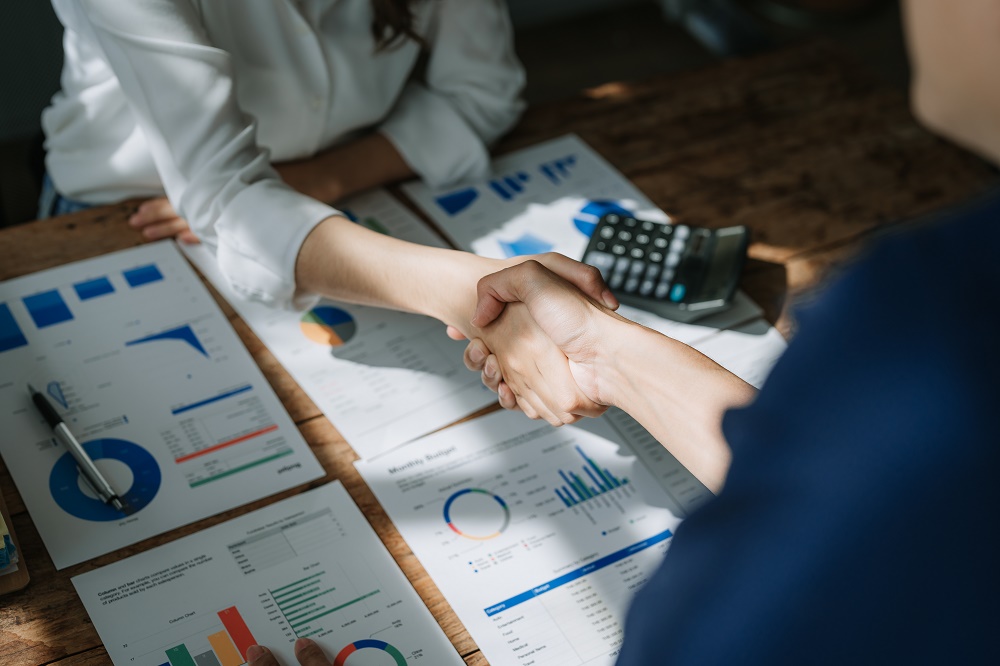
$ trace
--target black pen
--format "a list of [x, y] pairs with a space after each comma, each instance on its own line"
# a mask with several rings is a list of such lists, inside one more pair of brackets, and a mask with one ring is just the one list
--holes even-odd
[[76, 439], [61, 417], [45, 396], [28, 384], [27, 388], [34, 404], [53, 431], [56, 437], [69, 452], [77, 464], [78, 470], [93, 491], [97, 494], [101, 501], [112, 506], [117, 510], [124, 513], [125, 508], [123, 503], [110, 484], [101, 473], [83, 447]]

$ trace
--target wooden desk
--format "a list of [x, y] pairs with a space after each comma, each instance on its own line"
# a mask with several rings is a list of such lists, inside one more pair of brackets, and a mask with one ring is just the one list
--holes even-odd
[[[996, 174], [981, 161], [934, 138], [913, 122], [903, 94], [885, 88], [829, 45], [817, 44], [697, 71], [636, 83], [614, 83], [583, 93], [579, 98], [532, 109], [500, 150], [519, 148], [569, 132], [577, 132], [677, 220], [704, 226], [749, 224], [755, 236], [743, 286], [787, 336], [792, 329], [787, 297], [811, 288], [858, 250], [874, 229], [954, 203], [996, 182]], [[26, 590], [0, 599], [0, 652], [8, 666], [107, 664], [111, 663], [70, 583], [70, 577], [242, 514], [295, 492], [291, 491], [182, 528], [57, 573], [4, 467], [0, 467], [6, 498], [33, 580]], [[487, 662], [351, 465], [355, 453], [231, 308], [224, 309], [327, 471], [325, 481], [341, 479], [466, 661], [477, 666]], [[134, 205], [122, 204], [0, 231], [0, 280], [138, 244], [138, 238], [124, 223]]]

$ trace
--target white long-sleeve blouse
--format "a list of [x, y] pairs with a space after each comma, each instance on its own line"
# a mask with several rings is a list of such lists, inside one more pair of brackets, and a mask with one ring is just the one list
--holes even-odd
[[502, 0], [425, 0], [414, 4], [415, 28], [427, 44], [425, 73], [420, 81], [413, 76], [422, 48], [412, 40], [377, 53], [370, 27], [374, 15], [367, 0], [53, 0], [65, 28], [62, 88], [43, 115], [49, 174], [62, 195], [93, 204], [165, 193], [177, 211], [217, 254], [221, 270], [240, 294], [279, 306], [295, 301], [294, 265], [302, 243], [314, 226], [337, 211], [284, 185], [270, 163], [306, 157], [376, 127], [419, 175], [435, 186], [487, 173], [487, 145], [511, 127], [522, 110], [523, 71], [514, 54], [509, 18]]

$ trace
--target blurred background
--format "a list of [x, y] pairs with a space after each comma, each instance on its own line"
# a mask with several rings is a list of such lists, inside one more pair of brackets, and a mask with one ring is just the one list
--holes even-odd
[[[908, 76], [897, 0], [507, 0], [515, 26], [518, 52], [528, 72], [527, 100], [534, 104], [570, 97], [583, 89], [614, 81], [639, 80], [666, 73], [703, 67], [728, 57], [750, 55], [808, 39], [825, 38], [835, 40], [878, 75], [896, 87], [906, 88]], [[39, 116], [58, 87], [62, 60], [61, 27], [46, 0], [0, 2], [0, 110], [0, 226], [34, 219], [42, 170], [42, 141]]]

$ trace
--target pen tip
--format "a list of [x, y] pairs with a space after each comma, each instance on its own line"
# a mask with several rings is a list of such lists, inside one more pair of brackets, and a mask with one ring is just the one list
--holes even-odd
[[29, 383], [26, 384], [28, 391], [30, 395], [34, 395], [38, 391]]

